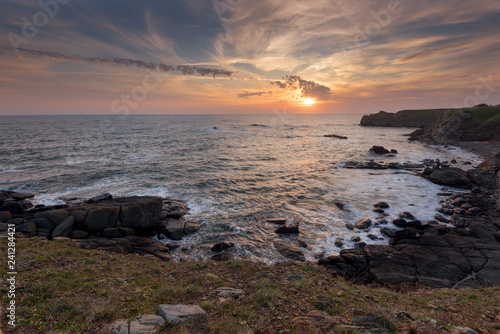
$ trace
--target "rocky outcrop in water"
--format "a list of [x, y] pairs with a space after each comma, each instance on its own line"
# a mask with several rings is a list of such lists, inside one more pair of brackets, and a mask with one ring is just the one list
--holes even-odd
[[[364, 282], [377, 283], [384, 286], [426, 286], [438, 288], [469, 287], [483, 287], [500, 285], [500, 277], [497, 273], [500, 269], [500, 203], [498, 199], [498, 193], [493, 190], [495, 183], [489, 187], [476, 186], [471, 193], [459, 193], [451, 196], [439, 209], [440, 214], [436, 214], [436, 220], [424, 223], [416, 220], [414, 216], [407, 213], [400, 214], [400, 218], [392, 220], [393, 224], [404, 229], [396, 230], [385, 227], [380, 228], [381, 234], [390, 238], [389, 245], [372, 245], [342, 250], [338, 256], [324, 257], [317, 262], [330, 269], [336, 274]], [[468, 173], [460, 172], [460, 181], [464, 175], [469, 184], [473, 181], [466, 176], [479, 171], [475, 169]], [[487, 176], [481, 174], [481, 183]], [[449, 215], [450, 219], [446, 218], [442, 214]]]
[[27, 199], [35, 196], [31, 194], [24, 194], [5, 191], [0, 191], [0, 232], [5, 231], [10, 227], [15, 226], [15, 231], [21, 233], [27, 237], [42, 237], [50, 239], [61, 238], [67, 238], [78, 240], [77, 244], [84, 248], [94, 249], [98, 248], [121, 253], [134, 253], [144, 255], [148, 254], [153, 255], [163, 260], [170, 260], [169, 248], [159, 242], [147, 237], [159, 234], [175, 240], [180, 240], [187, 234], [195, 234], [201, 226], [196, 222], [191, 221], [185, 222], [183, 218], [187, 213], [189, 209], [185, 203], [167, 198], [163, 199], [155, 196], [113, 198], [110, 194], [103, 194], [85, 201], [73, 198], [68, 200], [67, 205], [51, 206], [38, 206], [28, 205]]

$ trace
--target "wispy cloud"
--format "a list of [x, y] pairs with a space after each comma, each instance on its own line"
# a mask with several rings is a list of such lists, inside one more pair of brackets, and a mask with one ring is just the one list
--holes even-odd
[[238, 94], [238, 97], [243, 98], [248, 98], [254, 96], [272, 95], [272, 91], [267, 91], [251, 92], [245, 91], [242, 93]]
[[332, 96], [330, 87], [325, 86], [317, 83], [313, 81], [303, 80], [300, 76], [294, 75], [288, 75], [283, 78], [284, 82], [278, 81], [272, 81], [271, 83], [282, 89], [300, 90], [302, 98], [313, 98], [320, 101], [325, 101], [330, 100]]
[[[215, 78], [218, 76], [227, 77], [231, 77], [235, 72], [220, 69], [186, 65], [166, 65], [162, 63], [157, 63], [147, 62], [140, 60], [121, 58], [107, 58], [91, 57], [76, 55], [67, 55], [55, 52], [21, 48], [17, 50], [22, 54], [26, 54], [34, 56], [46, 58], [50, 60], [85, 62], [89, 62], [98, 65], [106, 65], [113, 64], [129, 66], [135, 66], [138, 68], [143, 68], [154, 71], [158, 70], [166, 72], [177, 71], [185, 75], [194, 75], [198, 74], [202, 76], [211, 76]], [[13, 52], [13, 50], [4, 46], [0, 46], [0, 52], [4, 54], [19, 57], [20, 55]]]

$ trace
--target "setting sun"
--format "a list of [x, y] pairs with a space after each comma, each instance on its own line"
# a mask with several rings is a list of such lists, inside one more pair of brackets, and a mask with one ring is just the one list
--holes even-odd
[[308, 105], [312, 105], [316, 102], [315, 99], [311, 98], [306, 98], [303, 100], [303, 104]]

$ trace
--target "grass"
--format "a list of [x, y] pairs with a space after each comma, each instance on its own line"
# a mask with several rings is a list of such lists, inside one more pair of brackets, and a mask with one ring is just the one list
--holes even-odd
[[[113, 254], [96, 250], [83, 250], [66, 241], [45, 242], [34, 238], [17, 240], [18, 284], [16, 294], [16, 310], [18, 325], [15, 330], [4, 325], [3, 333], [41, 333], [53, 330], [62, 333], [96, 333], [117, 319], [130, 319], [143, 314], [155, 314], [159, 304], [198, 304], [207, 312], [207, 318], [175, 326], [169, 325], [164, 333], [238, 333], [247, 331], [305, 333], [322, 331], [293, 322], [296, 317], [305, 317], [312, 311], [318, 312], [319, 295], [333, 299], [334, 303], [322, 310], [345, 325], [360, 312], [375, 316], [390, 333], [418, 331], [425, 326], [428, 319], [435, 319], [442, 325], [433, 332], [449, 331], [456, 325], [491, 331], [499, 324], [495, 317], [500, 311], [500, 288], [452, 290], [415, 289], [407, 292], [398, 292], [384, 288], [371, 288], [334, 277], [325, 269], [314, 264], [281, 263], [271, 266], [234, 260], [226, 262], [184, 263], [168, 263], [147, 256]], [[244, 298], [221, 301], [214, 291], [222, 286], [245, 290]], [[341, 333], [356, 333], [355, 329], [332, 325], [328, 332]], [[396, 312], [405, 312], [411, 315], [411, 319], [396, 318]], [[9, 301], [3, 289], [1, 302], [3, 311]], [[0, 238], [1, 255], [6, 253], [6, 243]], [[2, 325], [6, 323], [5, 313], [2, 313]], [[6, 271], [1, 271], [0, 275], [5, 279]], [[289, 277], [302, 277], [295, 281]]]

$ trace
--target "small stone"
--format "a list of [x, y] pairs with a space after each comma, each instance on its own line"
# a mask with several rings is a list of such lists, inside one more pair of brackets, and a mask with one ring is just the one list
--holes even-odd
[[211, 249], [212, 252], [214, 252], [218, 253], [230, 248], [234, 246], [234, 243], [219, 242], [214, 245], [213, 246]]
[[354, 230], [355, 228], [353, 224], [347, 223], [344, 225], [350, 230]]
[[159, 315], [161, 315], [166, 321], [174, 324], [178, 324], [188, 319], [191, 319], [197, 317], [202, 317], [206, 315], [206, 313], [200, 306], [196, 305], [184, 305], [180, 304], [174, 305], [170, 305], [162, 304], [164, 305], [159, 305], [157, 310]]
[[379, 208], [375, 208], [371, 211], [378, 213], [384, 213], [385, 211], [383, 209]]
[[339, 248], [341, 248], [343, 245], [343, 239], [341, 238], [337, 238], [334, 243], [335, 246]]
[[352, 242], [359, 242], [361, 240], [359, 236], [354, 236], [349, 240]]
[[375, 204], [374, 203], [374, 207], [383, 209], [388, 208], [390, 207], [388, 203], [384, 202], [379, 202]]
[[395, 219], [391, 222], [396, 226], [401, 227], [407, 227], [407, 223], [405, 219], [401, 218], [397, 218], [399, 219]]
[[416, 220], [416, 218], [409, 212], [405, 211], [405, 212], [399, 214], [399, 218], [410, 220]]
[[358, 229], [365, 229], [371, 226], [372, 222], [370, 219], [366, 218], [355, 223], [355, 227]]
[[368, 234], [367, 237], [372, 240], [376, 240], [379, 238], [377, 236], [372, 234]]

